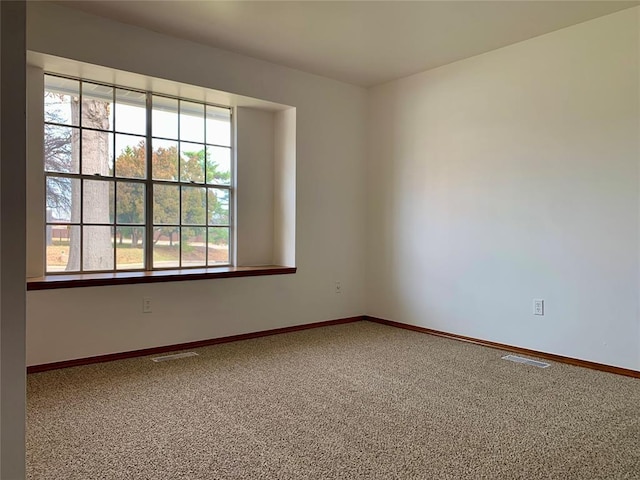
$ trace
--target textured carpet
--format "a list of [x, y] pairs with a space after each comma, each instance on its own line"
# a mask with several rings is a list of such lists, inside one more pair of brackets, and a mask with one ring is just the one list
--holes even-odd
[[505, 361], [496, 350], [367, 322], [360, 322], [196, 349], [200, 356], [155, 364], [147, 357], [35, 374], [28, 377], [28, 479], [190, 479], [613, 479], [640, 478], [640, 380], [559, 364], [543, 369]]

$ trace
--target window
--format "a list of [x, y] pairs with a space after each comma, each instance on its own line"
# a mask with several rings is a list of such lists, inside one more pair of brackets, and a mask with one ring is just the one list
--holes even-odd
[[170, 269], [229, 265], [231, 257], [233, 179], [231, 112], [229, 108], [110, 85], [46, 74], [44, 98], [44, 158], [46, 201], [46, 273], [97, 272]]

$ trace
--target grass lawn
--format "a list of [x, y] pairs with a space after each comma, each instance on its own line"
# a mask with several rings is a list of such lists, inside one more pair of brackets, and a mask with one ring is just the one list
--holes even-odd
[[[141, 246], [133, 246], [129, 243], [116, 244], [116, 255], [118, 266], [132, 265], [132, 266], [143, 265], [144, 251]], [[68, 242], [54, 241], [54, 244], [46, 247], [47, 265], [55, 270], [60, 270], [66, 266], [68, 261], [68, 256], [70, 248]], [[168, 245], [156, 244], [154, 247], [154, 262], [176, 262], [179, 257], [179, 245]], [[183, 249], [182, 258], [185, 263], [194, 262], [203, 262], [207, 253], [204, 246], [193, 246], [189, 245]], [[228, 263], [228, 250], [224, 246], [217, 247], [209, 246], [209, 260], [218, 263]]]

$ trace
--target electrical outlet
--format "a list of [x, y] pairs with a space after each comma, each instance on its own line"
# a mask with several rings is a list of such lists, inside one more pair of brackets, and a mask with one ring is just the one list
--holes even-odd
[[340, 281], [336, 281], [335, 284], [335, 293], [337, 294], [341, 294], [342, 292], [342, 288], [341, 283]]
[[544, 300], [542, 299], [534, 299], [533, 304], [533, 314], [539, 316], [543, 316], [544, 314]]
[[143, 297], [143, 304], [142, 309], [143, 313], [152, 313], [152, 302], [151, 297]]

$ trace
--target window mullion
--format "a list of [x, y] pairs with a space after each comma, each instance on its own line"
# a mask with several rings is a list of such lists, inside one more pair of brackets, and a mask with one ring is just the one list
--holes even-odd
[[[116, 106], [116, 89], [115, 86], [112, 90], [113, 120], [113, 124], [111, 127], [113, 157], [111, 158], [113, 165], [112, 179], [114, 192], [113, 205], [113, 221], [111, 224], [111, 234], [113, 245], [113, 270], [117, 271], [117, 244], [116, 240], [118, 205], [118, 183], [116, 180], [116, 139], [115, 126], [117, 121], [116, 116], [117, 111]], [[109, 163], [109, 158], [106, 162]]]
[[[80, 216], [78, 220], [79, 224], [79, 257], [78, 261], [80, 273], [84, 271], [84, 227], [83, 223], [84, 215], [84, 180], [80, 179], [79, 183], [80, 187], [79, 198], [79, 212]], [[79, 82], [79, 94], [78, 117], [78, 132], [79, 138], [78, 143], [79, 147], [78, 156], [78, 174], [82, 176], [83, 170], [83, 124], [82, 120], [83, 100], [83, 87], [84, 83], [81, 79]], [[71, 257], [71, 232], [69, 232], [70, 245], [69, 252], [69, 260]], [[73, 196], [72, 198], [72, 213], [73, 211]]]
[[236, 181], [237, 161], [235, 149], [236, 121], [236, 110], [232, 108], [230, 119], [230, 152], [231, 156], [230, 165], [229, 198], [228, 222], [229, 226], [228, 235], [228, 263], [232, 265], [236, 265], [236, 254], [235, 250], [236, 242], [235, 235], [236, 231], [235, 224], [235, 217], [236, 209], [235, 198], [236, 188], [235, 190]]
[[182, 104], [182, 100], [178, 98], [178, 170], [179, 196], [179, 205], [178, 212], [179, 216], [178, 239], [178, 246], [179, 260], [178, 264], [179, 268], [182, 268], [182, 210], [183, 206], [182, 201], [182, 194], [183, 190], [182, 183], [182, 160], [181, 153], [182, 149], [181, 132], [181, 123], [180, 119]]
[[152, 161], [152, 96], [151, 92], [147, 92], [146, 97], [146, 153], [147, 161], [146, 170], [147, 174], [145, 192], [146, 196], [145, 221], [145, 241], [146, 245], [145, 254], [145, 270], [153, 270], [153, 202]]

